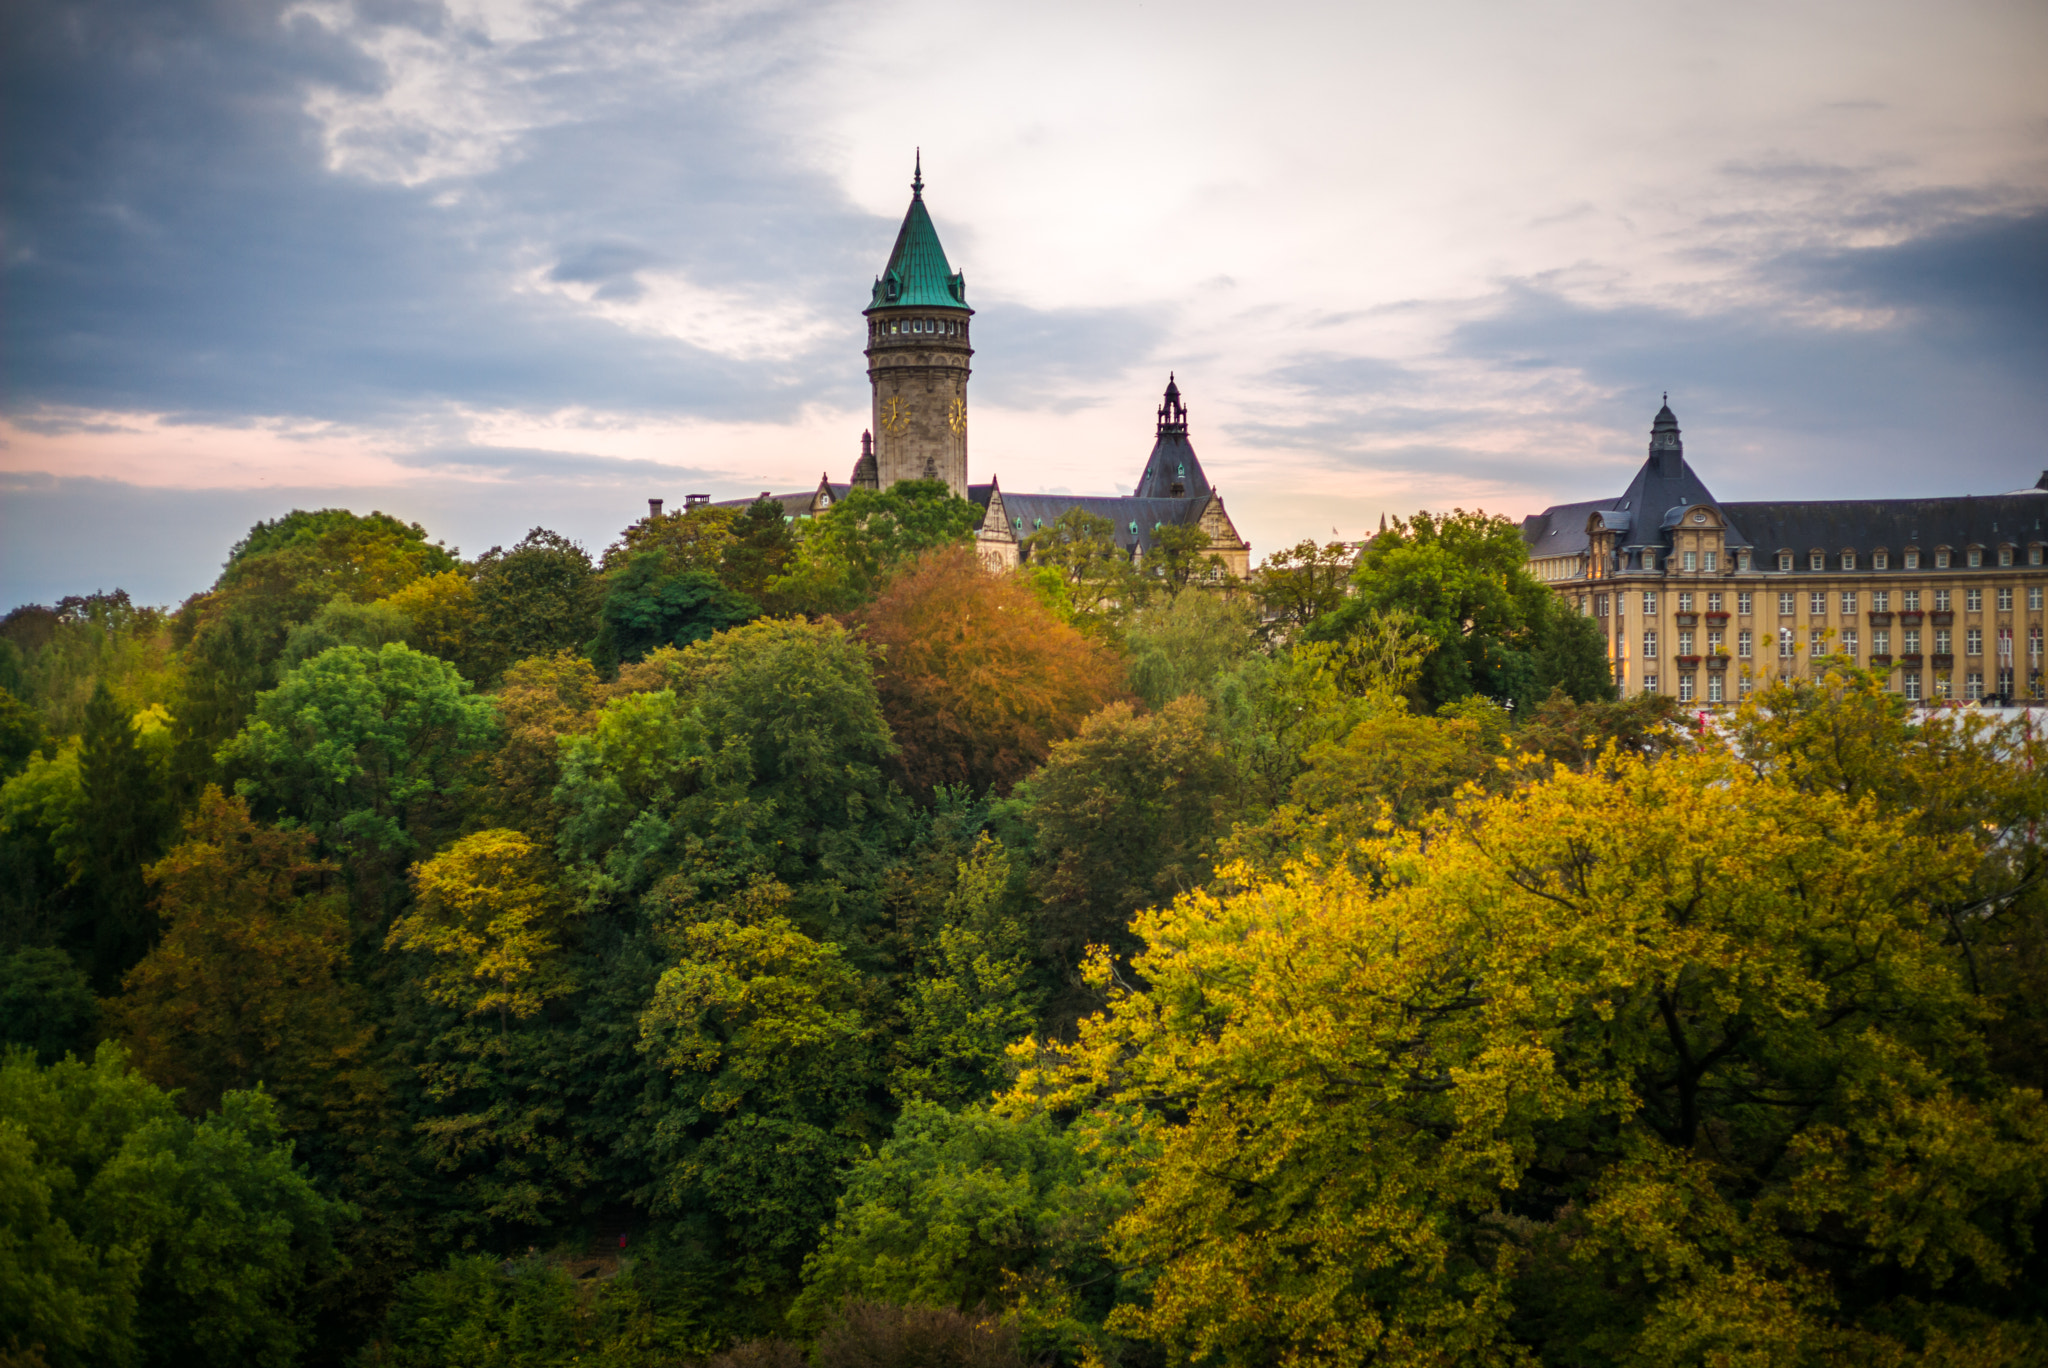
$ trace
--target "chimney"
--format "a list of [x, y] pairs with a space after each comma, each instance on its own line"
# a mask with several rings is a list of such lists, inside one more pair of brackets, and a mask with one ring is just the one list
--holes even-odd
[[651, 498], [648, 500], [649, 506], [649, 519], [659, 519], [663, 514], [664, 500], [659, 498]]

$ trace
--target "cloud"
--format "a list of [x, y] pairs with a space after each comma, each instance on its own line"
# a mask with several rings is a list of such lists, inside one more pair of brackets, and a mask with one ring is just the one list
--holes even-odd
[[398, 454], [392, 460], [403, 467], [446, 473], [479, 473], [497, 477], [542, 477], [582, 484], [614, 484], [658, 478], [704, 482], [728, 479], [725, 473], [651, 460], [542, 449], [467, 445], [431, 448]]

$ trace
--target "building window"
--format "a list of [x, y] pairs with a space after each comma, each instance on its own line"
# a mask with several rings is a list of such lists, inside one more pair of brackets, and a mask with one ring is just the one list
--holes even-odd
[[1935, 568], [1949, 568], [1950, 562], [1950, 551], [1946, 548], [1937, 548], [1935, 555]]
[[1789, 628], [1780, 628], [1779, 633], [1779, 658], [1784, 659], [1791, 659], [1796, 655], [1794, 632]]
[[1997, 589], [1997, 607], [2000, 612], [2010, 612], [2013, 605], [2013, 594], [2010, 587]]
[[1844, 550], [1841, 554], [1841, 568], [1846, 571], [1852, 571], [1856, 569], [1856, 553], [1852, 550]]
[[1778, 596], [1778, 611], [1780, 616], [1789, 616], [1795, 613], [1795, 595], [1790, 592], [1781, 592]]
[[1945, 699], [1951, 694], [1951, 676], [1944, 674], [1934, 675], [1933, 692], [1936, 699]]
[[1711, 673], [1708, 678], [1707, 693], [1707, 702], [1717, 704], [1723, 702], [1723, 680], [1721, 675], [1717, 673]]
[[1918, 701], [1921, 696], [1921, 676], [1917, 673], [1906, 673], [1902, 679], [1903, 690], [1905, 698], [1909, 701]]
[[1718, 568], [1718, 552], [1709, 550], [1704, 553], [1704, 569], [1708, 572], [1715, 572]]
[[1694, 654], [1693, 648], [1694, 636], [1690, 630], [1680, 630], [1678, 634], [1678, 647], [1677, 654], [1681, 657], [1686, 657]]
[[1655, 572], [1658, 568], [1658, 552], [1646, 550], [1643, 554], [1643, 567], [1646, 571]]
[[1889, 612], [1889, 601], [1890, 595], [1888, 591], [1874, 591], [1872, 596], [1873, 600], [1873, 611], [1880, 612]]
[[2028, 565], [2040, 566], [2043, 562], [2044, 549], [2040, 543], [2030, 545], [2028, 552]]
[[1809, 595], [1809, 617], [1825, 617], [1827, 613], [1827, 596], [1825, 592], [1814, 592]]
[[1737, 647], [1738, 658], [1746, 660], [1752, 658], [1753, 635], [1751, 631], [1746, 629], [1738, 632]]
[[1998, 564], [2002, 567], [2010, 567], [2013, 563], [2013, 548], [2009, 546], [2001, 546], [1998, 551]]
[[1933, 634], [1934, 638], [1934, 644], [1933, 653], [1937, 655], [1951, 655], [1951, 632], [1947, 629], [1936, 629]]
[[1973, 701], [1981, 700], [1983, 696], [1983, 677], [1981, 672], [1971, 671], [1966, 676], [1966, 699]]
[[1819, 571], [1825, 568], [1825, 552], [1818, 550], [1814, 550], [1809, 553], [1809, 568], [1814, 571]]
[[1841, 649], [1842, 653], [1852, 658], [1858, 656], [1858, 632], [1853, 629], [1844, 629], [1841, 635]]
[[1642, 610], [1645, 617], [1655, 616], [1657, 612], [1657, 593], [1650, 591], [1645, 591], [1642, 596]]
[[2015, 695], [2013, 671], [2009, 668], [2001, 668], [1996, 677], [1996, 694], [2002, 700], [2009, 699]]
[[1903, 632], [1903, 653], [1909, 655], [1918, 655], [1920, 651], [1920, 630], [1916, 628], [1905, 628]]
[[1720, 612], [1723, 608], [1723, 595], [1718, 592], [1710, 592], [1706, 598], [1706, 610], [1711, 613]]
[[1982, 591], [1977, 589], [1970, 589], [1965, 591], [1966, 611], [1971, 612], [1980, 612], [1982, 608]]
[[1780, 553], [1778, 557], [1778, 569], [1782, 572], [1790, 572], [1793, 568], [1793, 555], [1788, 551]]
[[1907, 590], [1902, 593], [1903, 605], [1903, 611], [1911, 612], [1920, 611], [1920, 590]]
[[1746, 699], [1750, 696], [1753, 686], [1753, 680], [1746, 672], [1741, 678], [1739, 685], [1739, 697]]
[[2033, 611], [2041, 611], [2043, 607], [2043, 589], [2037, 586], [2028, 588], [2028, 610]]
[[1694, 697], [1694, 677], [1690, 675], [1681, 675], [1679, 682], [1679, 690], [1678, 697], [1681, 702], [1691, 702]]
[[1981, 629], [1973, 627], [1966, 630], [1966, 654], [1970, 656], [1978, 656], [1982, 654], [1982, 633]]
[[1649, 630], [1643, 633], [1642, 655], [1644, 659], [1656, 659], [1658, 652], [1657, 631]]
[[1886, 629], [1873, 629], [1873, 655], [1890, 655], [1890, 632]]
[[1853, 616], [1858, 610], [1858, 594], [1854, 591], [1846, 591], [1841, 594], [1841, 611], [1844, 616]]
[[1951, 606], [1951, 593], [1946, 589], [1934, 591], [1934, 611], [1949, 611]]
[[2009, 666], [2013, 651], [2012, 633], [2010, 626], [2002, 626], [1998, 629], [1997, 644], [2002, 666]]
[[1904, 569], [1919, 569], [1919, 552], [1915, 550], [1907, 550], [1904, 554]]
[[1689, 550], [1683, 553], [1683, 569], [1687, 571], [1694, 571], [1698, 569], [1697, 556], [1694, 551]]
[[1606, 618], [1609, 614], [1608, 594], [1602, 593], [1594, 595], [1594, 616], [1598, 618]]
[[1677, 596], [1676, 612], [1685, 613], [1693, 611], [1693, 596], [1691, 592], [1680, 592]]
[[1752, 615], [1753, 596], [1751, 592], [1744, 591], [1737, 594], [1737, 612], [1741, 615]]
[[1982, 549], [1977, 547], [1972, 547], [1967, 549], [1967, 563], [1970, 568], [1980, 568], [1983, 562]]
[[1817, 657], [1827, 654], [1826, 634], [1824, 630], [1816, 629], [1809, 632], [1809, 651], [1811, 657]]
[[1884, 551], [1877, 551], [1873, 553], [1872, 561], [1873, 569], [1882, 571], [1888, 568], [1888, 553]]
[[1746, 550], [1738, 549], [1735, 553], [1737, 571], [1748, 572], [1750, 568], [1750, 553]]
[[2041, 626], [2034, 626], [2029, 629], [2029, 660], [2030, 668], [2037, 670], [2041, 667], [2043, 635]]

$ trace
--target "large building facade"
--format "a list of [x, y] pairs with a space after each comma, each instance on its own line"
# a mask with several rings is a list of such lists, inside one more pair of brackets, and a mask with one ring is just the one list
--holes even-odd
[[912, 183], [912, 199], [884, 269], [874, 282], [865, 316], [872, 420], [848, 481], [840, 483], [823, 474], [815, 490], [776, 496], [794, 520], [821, 514], [854, 488], [884, 490], [903, 480], [937, 479], [984, 510], [975, 543], [986, 564], [1013, 569], [1028, 558], [1032, 536], [1075, 508], [1108, 520], [1123, 553], [1142, 562], [1162, 529], [1173, 526], [1197, 526], [1227, 573], [1249, 576], [1251, 548], [1233, 525], [1219, 492], [1211, 485], [1189, 439], [1187, 409], [1172, 375], [1157, 415], [1154, 445], [1129, 496], [1074, 496], [1003, 491], [997, 478], [972, 484], [968, 464], [968, 388], [973, 352], [964, 274], [952, 270], [924, 201], [920, 157]]
[[1736, 703], [1764, 680], [1809, 672], [1815, 659], [1837, 654], [1888, 673], [1892, 688], [1909, 700], [2043, 700], [2044, 628], [2048, 628], [2048, 472], [2033, 487], [2001, 495], [1929, 499], [1721, 503], [1686, 461], [1679, 423], [1667, 403], [1654, 418], [1647, 460], [1625, 490], [1613, 498], [1551, 507], [1522, 524], [1532, 570], [1599, 624], [1622, 691], [1666, 693], [1692, 705]]

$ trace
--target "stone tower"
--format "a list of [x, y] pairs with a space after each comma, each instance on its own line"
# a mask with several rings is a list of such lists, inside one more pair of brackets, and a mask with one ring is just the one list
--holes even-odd
[[913, 196], [884, 273], [877, 278], [867, 310], [869, 374], [872, 388], [874, 477], [881, 490], [908, 478], [945, 480], [956, 496], [967, 497], [967, 390], [972, 352], [963, 274], [952, 272], [922, 199], [921, 152], [912, 181]]

